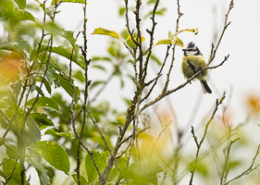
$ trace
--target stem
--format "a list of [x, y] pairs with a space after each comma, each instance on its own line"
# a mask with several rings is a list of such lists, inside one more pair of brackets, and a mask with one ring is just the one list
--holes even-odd
[[193, 166], [191, 170], [191, 176], [190, 180], [189, 185], [192, 185], [194, 175], [197, 165], [199, 157], [200, 150], [203, 143], [207, 134], [207, 131], [210, 124], [214, 118], [216, 113], [218, 109], [218, 106], [222, 103], [225, 98], [225, 91], [221, 99], [219, 101], [217, 98], [216, 103], [216, 104], [215, 108], [211, 117], [205, 126], [204, 133], [201, 140], [199, 141], [201, 142], [198, 142], [197, 137], [195, 135], [193, 127], [192, 128], [191, 132], [193, 136], [195, 142], [197, 146], [197, 148], [195, 160]]

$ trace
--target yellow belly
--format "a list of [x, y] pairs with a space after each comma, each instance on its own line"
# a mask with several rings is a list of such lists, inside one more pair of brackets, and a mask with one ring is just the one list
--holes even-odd
[[[192, 77], [193, 75], [199, 71], [204, 67], [206, 66], [206, 62], [203, 56], [199, 55], [197, 56], [185, 56], [183, 57], [182, 66], [182, 70], [185, 77], [188, 78]], [[197, 79], [201, 80], [205, 80], [205, 79], [207, 75], [207, 70], [205, 70], [196, 77]]]

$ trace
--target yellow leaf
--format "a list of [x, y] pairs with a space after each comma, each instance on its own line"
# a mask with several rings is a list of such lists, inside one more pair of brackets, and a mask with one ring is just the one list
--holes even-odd
[[171, 41], [172, 45], [176, 44], [174, 45], [182, 47], [184, 46], [182, 40], [180, 40], [177, 36], [173, 35], [169, 30], [168, 37]]
[[114, 32], [116, 31], [110, 30], [109, 30], [102, 28], [98, 27], [100, 28], [95, 29], [92, 34], [98, 34], [107, 35], [113, 37], [114, 37], [120, 40], [120, 38], [118, 34], [119, 33]]
[[117, 115], [116, 118], [117, 122], [121, 125], [124, 125], [126, 120], [126, 117], [121, 115]]
[[182, 41], [183, 40], [181, 40], [177, 37], [175, 35], [173, 39], [163, 39], [158, 41], [153, 47], [158, 45], [167, 44], [167, 45], [172, 44], [174, 45], [174, 42], [176, 42], [175, 45], [178, 46], [183, 47], [184, 45]]
[[143, 132], [139, 134], [138, 137], [138, 138], [143, 139], [147, 141], [152, 143], [154, 139], [155, 138], [151, 135], [145, 132]]
[[[135, 44], [132, 40], [130, 35], [129, 34], [126, 40], [127, 46], [128, 44], [131, 48], [135, 47]], [[141, 41], [142, 43], [145, 39], [145, 37], [141, 36]], [[134, 37], [134, 40], [137, 41], [137, 39], [138, 38]]]
[[177, 34], [178, 36], [179, 33], [187, 31], [192, 32], [196, 35], [198, 34], [198, 28], [194, 28], [192, 29], [188, 29], [180, 30]]
[[157, 45], [166, 44], [168, 45], [171, 44], [171, 40], [169, 39], [161, 39], [163, 40], [159, 40], [153, 47]]

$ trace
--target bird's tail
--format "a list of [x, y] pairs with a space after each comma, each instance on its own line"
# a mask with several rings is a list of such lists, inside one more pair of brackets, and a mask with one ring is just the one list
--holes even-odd
[[212, 92], [210, 88], [205, 80], [202, 80], [200, 81], [202, 86], [203, 90], [204, 93], [208, 93], [211, 94]]

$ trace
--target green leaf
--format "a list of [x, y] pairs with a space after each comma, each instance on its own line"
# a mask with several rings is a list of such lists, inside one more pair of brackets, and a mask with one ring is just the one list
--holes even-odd
[[[50, 84], [46, 79], [45, 77], [43, 80], [43, 83], [46, 89], [51, 96], [51, 88]], [[42, 82], [42, 77], [39, 77], [37, 80], [37, 82]], [[49, 73], [48, 70], [46, 75], [50, 75], [50, 71]], [[51, 76], [54, 76], [52, 74], [51, 72]]]
[[[81, 185], [89, 185], [85, 178], [84, 177], [80, 175]], [[72, 176], [78, 185], [78, 181], [77, 174], [73, 174]]]
[[[157, 15], [164, 15], [166, 10], [168, 10], [166, 8], [162, 8], [158, 10], [154, 13]], [[151, 11], [146, 15], [143, 17], [146, 18], [153, 15], [153, 11]]]
[[74, 32], [73, 31], [69, 31], [62, 29], [60, 33], [59, 34], [60, 36], [64, 38], [68, 41], [69, 41], [74, 50], [73, 54], [74, 54], [78, 61], [83, 61], [84, 59], [82, 55], [80, 59], [79, 54], [79, 47], [76, 43], [77, 39], [73, 37]]
[[121, 84], [120, 88], [122, 89], [124, 86], [124, 81], [122, 77], [120, 77], [120, 84]]
[[104, 28], [98, 27], [100, 28], [95, 29], [92, 34], [98, 34], [107, 35], [113, 37], [114, 37], [120, 40], [120, 38], [118, 34], [117, 32], [116, 34], [116, 32], [112, 30], [108, 30]]
[[40, 140], [41, 138], [41, 133], [39, 128], [37, 124], [33, 118], [29, 116], [27, 120], [27, 125], [29, 129], [29, 137], [31, 142], [34, 143]]
[[19, 8], [24, 9], [26, 6], [26, 0], [14, 0], [17, 4], [19, 7]]
[[124, 115], [116, 115], [116, 120], [118, 124], [123, 126], [124, 125], [126, 120], [126, 116]]
[[169, 30], [168, 37], [171, 41], [172, 45], [176, 44], [174, 45], [182, 47], [184, 46], [182, 40], [180, 40], [177, 36], [173, 35]]
[[10, 144], [6, 145], [6, 152], [7, 154], [10, 158], [15, 159], [19, 158], [19, 154], [18, 149], [16, 145], [15, 145]]
[[106, 72], [106, 71], [105, 67], [104, 67], [100, 65], [91, 65], [92, 68], [100, 69], [101, 70], [105, 72]]
[[31, 113], [30, 115], [40, 127], [40, 129], [41, 129], [45, 128], [49, 126], [53, 126], [54, 124], [51, 119], [48, 119], [46, 114], [36, 113]]
[[149, 4], [153, 4], [157, 1], [155, 0], [150, 0], [147, 2], [147, 6]]
[[68, 175], [70, 167], [69, 159], [67, 154], [65, 150], [59, 145], [53, 142], [47, 141], [40, 141], [35, 144], [33, 144], [31, 148], [35, 151], [39, 153], [47, 162], [55, 168], [64, 172]]
[[[85, 4], [85, 0], [62, 0], [62, 3], [66, 2], [73, 3], [78, 3]], [[52, 5], [56, 4], [54, 3], [57, 2], [57, 3], [61, 0], [52, 0], [51, 6]]]
[[[17, 161], [17, 164], [14, 160], [5, 158], [1, 161], [3, 162], [7, 160], [9, 160], [3, 164], [3, 170], [7, 177], [12, 173], [11, 179], [9, 180], [8, 185], [19, 185], [21, 182], [20, 175], [21, 177], [20, 170], [20, 165]], [[25, 175], [24, 178], [26, 179]], [[12, 170], [14, 169], [14, 171]], [[13, 174], [12, 172], [13, 171]]]
[[30, 160], [30, 162], [36, 170], [40, 179], [42, 185], [49, 185], [50, 183], [50, 179], [47, 173], [49, 172], [43, 167], [43, 165], [37, 162], [35, 161], [37, 160]]
[[[85, 168], [87, 173], [88, 181], [88, 182], [92, 182], [98, 177], [98, 173], [93, 162], [91, 157], [90, 154], [87, 154], [85, 160]], [[100, 153], [95, 151], [91, 153], [97, 166], [100, 172], [102, 172], [104, 169], [106, 165], [107, 157], [106, 158], [107, 153], [106, 152]]]
[[163, 40], [159, 40], [153, 47], [157, 45], [165, 44], [170, 45], [168, 44], [172, 44], [171, 40], [169, 39], [161, 39]]
[[16, 98], [17, 98], [21, 90], [22, 85], [21, 81], [19, 81], [16, 83], [9, 86], [11, 87]]
[[92, 84], [91, 82], [90, 89], [92, 89], [98, 86], [99, 85], [103, 84], [104, 83], [106, 82], [104, 81], [100, 81], [102, 80], [98, 81], [94, 81]]
[[[34, 107], [43, 107], [52, 108], [58, 111], [59, 113], [60, 109], [59, 106], [55, 101], [50, 98], [46, 97], [39, 97], [37, 102], [36, 103]], [[35, 98], [32, 99], [27, 102], [27, 106], [31, 106], [35, 100]]]
[[7, 177], [5, 173], [1, 170], [0, 171], [0, 176], [4, 178], [5, 179], [7, 179]]
[[[133, 40], [132, 40], [130, 35], [129, 34], [126, 40], [126, 43], [132, 48], [136, 47], [135, 43], [133, 41]], [[141, 36], [141, 42], [145, 41], [145, 37]], [[136, 40], [137, 42], [137, 37], [134, 37], [135, 42]]]
[[42, 89], [37, 86], [35, 86], [36, 91], [43, 97], [45, 97], [44, 93], [43, 93]]
[[243, 160], [233, 160], [229, 162], [227, 168], [229, 170], [236, 168], [238, 168], [239, 165], [241, 165], [241, 161]]
[[201, 162], [197, 163], [196, 167], [196, 171], [205, 177], [208, 176], [209, 173], [208, 164], [207, 164], [204, 162]]
[[[68, 47], [66, 48], [61, 45], [61, 46], [56, 47], [52, 47], [52, 53], [55, 53], [68, 59], [69, 60], [71, 60], [83, 69], [84, 69], [85, 64], [84, 63], [84, 58], [82, 56], [80, 57], [77, 56], [75, 51], [74, 49], [73, 54], [71, 58], [72, 49], [73, 49], [72, 47]], [[40, 53], [47, 50], [47, 46], [42, 46], [40, 50]], [[44, 55], [44, 53], [41, 54]], [[48, 50], [49, 52], [49, 49]]]
[[120, 168], [121, 169], [125, 169], [127, 165], [128, 161], [129, 160], [125, 157], [123, 157], [116, 159], [116, 160]]
[[108, 57], [102, 57], [96, 56], [92, 58], [91, 61], [91, 62], [98, 61], [107, 61], [111, 62], [111, 59]]
[[[74, 90], [72, 86], [70, 85], [73, 84], [74, 84], [74, 80], [72, 79], [70, 80], [71, 84], [65, 79], [60, 75], [58, 75], [58, 78], [60, 82], [60, 84], [67, 93], [72, 97], [73, 97]], [[77, 102], [79, 98], [80, 94], [80, 91], [78, 87], [76, 85], [75, 87], [75, 102]], [[68, 79], [69, 79], [69, 77], [65, 77]]]
[[82, 71], [80, 70], [76, 70], [78, 71], [73, 71], [73, 76], [72, 74], [73, 77], [81, 82], [85, 82], [85, 77]]
[[192, 29], [186, 29], [178, 31], [177, 35], [182, 32], [185, 32], [186, 31], [194, 33], [196, 36], [198, 33], [198, 28], [194, 28]]
[[7, 104], [11, 106], [14, 111], [16, 108], [16, 102], [15, 104], [14, 100], [10, 99], [3, 99]]
[[160, 67], [162, 64], [161, 62], [155, 55], [151, 54], [151, 59], [154, 60]]
[[176, 43], [176, 47], [177, 46], [183, 47], [184, 46], [182, 40], [181, 40], [177, 37], [171, 34], [169, 34], [169, 37], [172, 37], [168, 39], [163, 39], [158, 41], [153, 47], [158, 45], [167, 44], [167, 45]]
[[34, 16], [29, 12], [25, 10], [21, 9], [17, 9], [15, 13], [17, 17], [21, 20], [30, 20], [34, 22], [35, 22]]
[[75, 138], [74, 134], [72, 134], [68, 132], [59, 132], [54, 129], [49, 129], [45, 132], [45, 136], [47, 134], [51, 134], [51, 135], [64, 137], [68, 139], [72, 139], [71, 140], [75, 139]]
[[158, 184], [158, 180], [157, 175], [158, 173], [162, 172], [162, 168], [159, 166], [155, 164], [149, 164], [141, 163], [143, 164], [137, 163], [132, 163], [127, 170], [122, 171], [121, 175], [125, 178], [131, 182], [140, 182], [140, 184], [148, 184], [146, 183]]
[[119, 14], [120, 16], [124, 15], [124, 14], [126, 10], [126, 8], [125, 7], [121, 7], [119, 10]]

